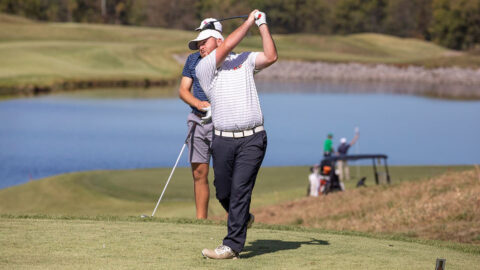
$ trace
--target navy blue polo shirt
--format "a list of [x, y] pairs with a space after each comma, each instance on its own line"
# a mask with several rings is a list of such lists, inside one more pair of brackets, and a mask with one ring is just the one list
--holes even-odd
[[338, 152], [343, 155], [346, 155], [351, 145], [348, 143], [342, 143], [338, 148]]
[[[200, 85], [198, 78], [197, 78], [195, 73], [195, 69], [199, 61], [202, 59], [199, 52], [195, 52], [197, 53], [190, 54], [187, 59], [182, 73], [183, 76], [191, 78], [193, 81], [193, 96], [202, 101], [208, 101], [208, 99], [206, 95]], [[193, 112], [199, 113], [203, 113], [205, 112], [200, 111], [194, 107], [191, 106]]]

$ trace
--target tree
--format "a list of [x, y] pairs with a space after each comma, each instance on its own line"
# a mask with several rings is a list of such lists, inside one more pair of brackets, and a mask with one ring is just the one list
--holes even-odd
[[434, 0], [433, 5], [433, 18], [430, 29], [434, 41], [449, 48], [456, 49], [466, 49], [471, 48], [476, 44], [480, 43], [480, 0]]
[[385, 32], [396, 36], [407, 37], [413, 37], [428, 38], [429, 34], [428, 30], [431, 19], [431, 4], [432, 0], [417, 0], [413, 1], [409, 0], [390, 0], [387, 5], [386, 9]]
[[334, 11], [334, 19], [333, 29], [334, 33], [344, 34], [364, 32], [383, 32], [382, 26], [385, 18], [385, 14], [386, 0], [341, 0], [336, 4]]

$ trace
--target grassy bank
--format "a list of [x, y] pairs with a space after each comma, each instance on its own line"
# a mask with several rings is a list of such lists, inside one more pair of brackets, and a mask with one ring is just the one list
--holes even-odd
[[[137, 216], [151, 213], [167, 179], [170, 172], [169, 167], [160, 169], [115, 171], [103, 171], [83, 172], [60, 175], [0, 190], [0, 214], [38, 214], [84, 216], [109, 215], [118, 216]], [[264, 167], [260, 171], [252, 198], [252, 208], [271, 205], [300, 198], [306, 195], [308, 167]], [[194, 217], [193, 184], [190, 169], [186, 168], [178, 168], [175, 173], [156, 214], [160, 217]], [[460, 171], [473, 167], [465, 166], [392, 166], [391, 173], [393, 182], [414, 181], [439, 175], [447, 171]], [[215, 190], [213, 186], [213, 176], [210, 174], [211, 196], [211, 202], [209, 206], [210, 216], [224, 215], [224, 211], [215, 198]], [[367, 185], [374, 186], [373, 170], [370, 166], [360, 168], [360, 176], [367, 176]], [[347, 189], [354, 189], [354, 180], [346, 183]], [[352, 176], [356, 175], [356, 169], [352, 166]]]
[[440, 242], [420, 243], [325, 232], [314, 230], [299, 230], [293, 227], [284, 227], [279, 230], [256, 225], [248, 231], [248, 238], [240, 260], [215, 261], [203, 259], [200, 252], [205, 247], [212, 248], [219, 244], [225, 233], [225, 226], [206, 223], [193, 222], [189, 224], [175, 221], [163, 222], [136, 220], [125, 221], [119, 220], [102, 220], [22, 219], [1, 217], [0, 222], [0, 242], [2, 249], [0, 256], [0, 268], [15, 268], [20, 269], [43, 268], [82, 269], [100, 268], [117, 269], [208, 269], [216, 268], [237, 269], [353, 269], [428, 269], [434, 267], [436, 258], [446, 258], [448, 269], [475, 269], [480, 262], [480, 255], [477, 250], [463, 252], [460, 245], [447, 247]]
[[305, 198], [282, 204], [256, 209], [257, 220], [271, 224], [298, 224], [309, 227], [337, 230], [345, 230], [404, 235], [410, 237], [414, 237], [480, 244], [480, 203], [478, 195], [480, 191], [480, 169], [457, 173], [449, 173], [431, 178], [425, 181], [413, 181], [396, 184], [392, 186], [379, 186], [356, 189], [317, 198]]
[[[194, 37], [195, 32], [139, 27], [66, 23], [39, 23], [0, 14], [0, 95], [27, 94], [46, 92], [62, 89], [87, 88], [117, 86], [146, 86], [171, 84], [177, 81], [182, 68], [172, 55], [189, 53], [185, 43]], [[460, 65], [466, 67], [480, 67], [480, 56], [454, 52], [430, 43], [413, 39], [404, 39], [376, 34], [361, 34], [345, 36], [302, 35], [274, 35], [281, 59], [295, 59], [309, 61], [383, 63], [401, 65], [421, 65], [429, 67]], [[256, 33], [245, 39], [239, 49], [257, 50], [261, 49], [261, 41]]]

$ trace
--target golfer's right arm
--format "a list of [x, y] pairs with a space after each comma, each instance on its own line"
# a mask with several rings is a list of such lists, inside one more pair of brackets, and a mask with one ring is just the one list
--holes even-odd
[[217, 68], [220, 67], [223, 62], [226, 58], [229, 53], [237, 46], [246, 35], [250, 27], [254, 24], [255, 20], [254, 15], [258, 10], [253, 10], [249, 15], [248, 19], [240, 26], [226, 38], [224, 42], [216, 49], [216, 64]]
[[194, 97], [190, 90], [192, 87], [193, 81], [190, 77], [183, 76], [180, 83], [179, 94], [180, 98], [186, 103], [193, 107], [197, 108], [199, 110], [210, 106], [210, 104], [206, 101], [202, 101]]
[[276, 48], [275, 44], [271, 35], [267, 24], [266, 23], [259, 26], [260, 36], [261, 34], [263, 47], [263, 52], [260, 52], [256, 58], [255, 63], [255, 68], [259, 70], [263, 69], [271, 65], [277, 61], [278, 57]]

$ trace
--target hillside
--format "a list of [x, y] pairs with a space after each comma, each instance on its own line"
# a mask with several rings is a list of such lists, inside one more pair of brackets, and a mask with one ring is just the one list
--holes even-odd
[[[151, 213], [168, 177], [170, 172], [169, 168], [154, 169], [81, 172], [59, 175], [0, 190], [0, 214], [9, 214], [20, 215], [29, 214], [83, 216], [110, 215], [117, 216], [137, 216]], [[293, 200], [304, 196], [307, 184], [308, 167], [262, 167], [259, 173], [252, 198], [252, 208], [275, 204]], [[159, 217], [194, 217], [193, 185], [190, 168], [178, 168], [175, 173], [156, 214]], [[399, 183], [405, 181], [414, 181], [443, 174], [447, 171], [461, 171], [473, 168], [470, 166], [391, 166], [390, 171], [393, 183]], [[216, 200], [212, 174], [210, 174], [211, 203], [209, 205], [209, 213], [211, 217], [225, 214], [224, 210]], [[367, 185], [373, 184], [373, 178], [371, 166], [360, 167], [360, 175], [368, 177]], [[346, 183], [347, 189], [354, 189], [354, 181]]]
[[295, 224], [310, 227], [334, 230], [340, 230], [370, 232], [401, 235], [426, 239], [435, 239], [480, 244], [480, 170], [477, 166], [477, 170], [458, 173], [449, 173], [423, 181], [415, 182], [406, 182], [391, 186], [380, 186], [351, 190], [341, 193], [336, 193], [316, 198], [306, 198], [258, 209], [254, 211], [259, 222], [270, 224]]
[[[190, 53], [185, 44], [196, 35], [192, 32], [154, 28], [68, 23], [46, 23], [34, 22], [8, 15], [0, 15], [0, 95], [23, 93], [27, 94], [45, 92], [62, 89], [108, 86], [142, 86], [171, 84], [177, 82], [182, 67], [175, 60], [172, 55]], [[402, 65], [421, 65], [429, 67], [458, 65], [468, 67], [480, 67], [480, 56], [462, 54], [451, 51], [431, 43], [414, 39], [405, 39], [384, 35], [367, 33], [346, 36], [292, 35], [274, 35], [281, 60], [375, 63]], [[260, 50], [262, 41], [253, 29], [251, 34], [243, 41], [238, 50]]]

